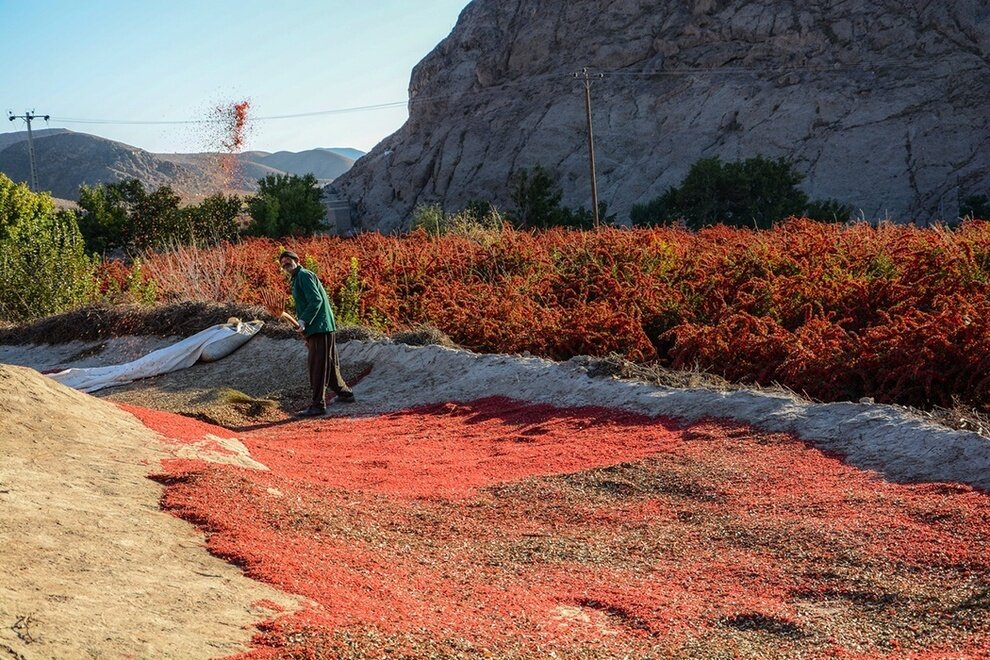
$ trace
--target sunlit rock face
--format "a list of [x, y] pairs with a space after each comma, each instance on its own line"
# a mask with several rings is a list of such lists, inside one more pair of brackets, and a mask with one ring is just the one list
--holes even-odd
[[623, 221], [633, 204], [646, 202], [682, 180], [692, 163], [709, 155], [732, 161], [760, 155], [790, 158], [806, 178], [802, 186], [814, 198], [837, 198], [867, 218], [926, 221], [956, 217], [960, 198], [990, 190], [990, 6], [981, 0], [856, 2], [825, 0], [660, 2], [647, 0], [475, 0], [463, 11], [453, 31], [413, 71], [409, 89], [410, 119], [333, 185], [351, 200], [358, 227], [388, 231], [404, 227], [417, 203], [440, 202], [450, 211], [473, 199], [490, 199], [503, 208], [511, 207], [507, 182], [513, 171], [540, 164], [558, 175], [566, 205], [591, 207], [583, 85], [572, 74], [584, 66], [606, 75], [591, 88], [600, 197]]

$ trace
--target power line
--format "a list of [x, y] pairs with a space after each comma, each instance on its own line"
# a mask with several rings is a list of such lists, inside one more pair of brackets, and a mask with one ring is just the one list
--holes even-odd
[[[430, 103], [468, 96], [475, 97], [494, 93], [506, 88], [537, 81], [558, 78], [560, 74], [553, 73], [531, 76], [491, 86], [481, 89], [440, 95], [413, 97], [407, 100], [390, 101], [377, 104], [305, 112], [280, 115], [256, 116], [250, 118], [252, 122], [330, 115], [386, 109]], [[190, 125], [220, 123], [227, 121], [223, 118], [192, 119], [176, 120], [141, 120], [67, 117], [52, 116], [51, 121], [57, 123], [131, 125]]]
[[[175, 120], [139, 120], [117, 119], [94, 119], [53, 116], [52, 121], [56, 123], [134, 125], [187, 125], [221, 123], [227, 120], [222, 118]], [[395, 101], [379, 104], [317, 111], [282, 115], [252, 117], [250, 121], [261, 121], [299, 118], [303, 117], [338, 114], [375, 110], [402, 106], [406, 105], [407, 101]]]

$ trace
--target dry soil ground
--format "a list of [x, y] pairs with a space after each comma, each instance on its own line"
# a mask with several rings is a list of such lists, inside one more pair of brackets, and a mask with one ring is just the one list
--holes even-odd
[[[986, 490], [990, 452], [986, 438], [931, 427], [888, 407], [853, 404], [814, 405], [773, 393], [670, 389], [589, 376], [581, 361], [566, 363], [359, 341], [342, 346], [347, 378], [357, 383], [358, 404], [336, 404], [326, 419], [298, 422], [285, 413], [306, 399], [302, 344], [261, 337], [226, 360], [87, 396], [66, 389], [29, 370], [0, 366], [0, 535], [5, 567], [0, 583], [0, 651], [15, 657], [145, 656], [210, 657], [243, 651], [254, 636], [253, 654], [395, 655], [643, 655], [697, 657], [900, 656], [931, 651], [939, 657], [978, 657], [990, 643], [990, 506]], [[102, 364], [138, 356], [165, 340], [121, 338], [53, 347], [0, 347], [0, 361], [51, 368]]]

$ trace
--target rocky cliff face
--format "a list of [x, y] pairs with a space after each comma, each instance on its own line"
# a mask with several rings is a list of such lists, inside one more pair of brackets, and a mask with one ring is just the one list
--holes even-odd
[[790, 157], [807, 177], [803, 187], [814, 198], [838, 198], [872, 218], [925, 221], [956, 216], [959, 195], [990, 190], [990, 6], [983, 0], [879, 0], [871, 3], [842, 0], [570, 0], [474, 0], [463, 12], [453, 32], [414, 69], [410, 85], [410, 119], [333, 185], [351, 200], [360, 226], [388, 231], [404, 225], [417, 203], [438, 201], [451, 210], [473, 198], [492, 199], [505, 209], [508, 177], [519, 168], [542, 165], [558, 172], [567, 204], [590, 207], [583, 87], [571, 74], [585, 65], [606, 75], [592, 90], [600, 198], [625, 219], [632, 204], [647, 201], [679, 182], [696, 159], [717, 154], [727, 161], [762, 155]]

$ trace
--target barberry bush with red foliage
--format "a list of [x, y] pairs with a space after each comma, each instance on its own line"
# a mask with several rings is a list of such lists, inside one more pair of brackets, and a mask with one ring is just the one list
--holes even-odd
[[[865, 224], [840, 226], [795, 219], [766, 232], [716, 226], [696, 233], [676, 228], [526, 232], [507, 229], [485, 235], [429, 237], [424, 231], [396, 238], [370, 233], [347, 239], [332, 237], [285, 240], [285, 244], [319, 266], [318, 274], [338, 306], [353, 256], [360, 266], [360, 317], [391, 331], [431, 323], [464, 347], [483, 352], [527, 352], [552, 358], [619, 353], [632, 360], [683, 368], [701, 368], [742, 382], [778, 383], [827, 401], [873, 396], [879, 401], [923, 406], [952, 404], [955, 398], [984, 409], [990, 401], [990, 225], [976, 220], [956, 230]], [[201, 250], [194, 260], [224, 266], [211, 271], [211, 295], [225, 302], [259, 303], [261, 290], [288, 287], [275, 262], [282, 243], [258, 239]], [[205, 287], [178, 271], [164, 255], [145, 259], [145, 276], [156, 282], [159, 298], [178, 301]], [[102, 271], [120, 280], [116, 266]]]

